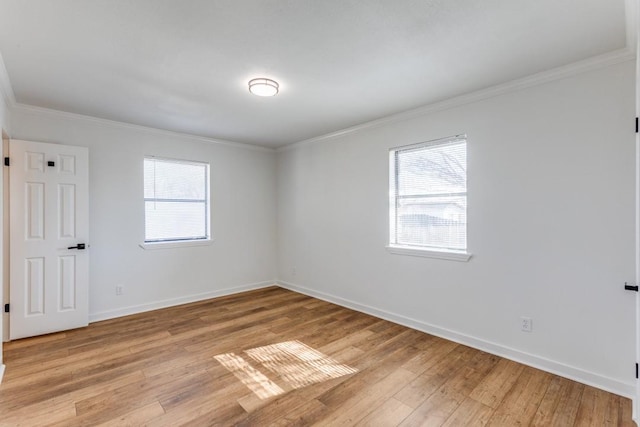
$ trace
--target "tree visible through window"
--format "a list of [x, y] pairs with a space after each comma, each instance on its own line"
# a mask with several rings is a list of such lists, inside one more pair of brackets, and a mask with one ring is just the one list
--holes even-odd
[[154, 158], [150, 157], [144, 159], [144, 191], [145, 213], [145, 242], [150, 243], [156, 242], [202, 240], [210, 239], [209, 222], [209, 165], [204, 163]]
[[466, 177], [466, 136], [458, 136], [390, 150], [390, 244], [395, 246], [414, 247], [418, 249], [431, 249], [445, 251], [467, 251], [467, 200]]

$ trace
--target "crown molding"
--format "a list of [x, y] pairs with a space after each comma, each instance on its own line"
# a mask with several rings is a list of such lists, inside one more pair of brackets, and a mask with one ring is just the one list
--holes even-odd
[[17, 102], [10, 81], [1, 53], [0, 54], [0, 92], [11, 111], [20, 111], [26, 113], [48, 115], [71, 120], [79, 120], [93, 123], [101, 126], [132, 130], [140, 132], [166, 136], [183, 138], [198, 142], [221, 145], [257, 151], [268, 152], [275, 152], [274, 148], [267, 147], [207, 137], [191, 134], [161, 129], [112, 120], [86, 115], [47, 108], [34, 106]]
[[630, 61], [635, 59], [635, 52], [627, 47], [601, 55], [550, 70], [538, 73], [525, 77], [434, 103], [364, 123], [327, 134], [279, 147], [276, 151], [280, 152], [295, 149], [304, 146], [334, 139], [339, 137], [382, 126], [408, 120], [420, 116], [461, 106], [554, 81], [621, 63]]
[[11, 111], [21, 111], [27, 113], [43, 114], [71, 120], [81, 120], [108, 127], [126, 129], [147, 133], [172, 137], [179, 137], [199, 142], [208, 143], [265, 152], [275, 152], [274, 148], [266, 147], [238, 142], [212, 138], [191, 134], [172, 131], [101, 118], [92, 116], [24, 104], [17, 102], [12, 87], [1, 53], [0, 54], [0, 92]]
[[140, 125], [112, 120], [58, 110], [19, 103], [14, 103], [11, 107], [14, 112], [30, 113], [53, 116], [59, 118], [71, 120], [78, 120], [92, 123], [101, 126], [115, 128], [126, 129], [151, 134], [173, 137], [183, 138], [198, 142], [221, 145], [237, 148], [266, 152], [275, 152], [274, 148], [267, 147], [238, 142], [212, 138], [191, 134], [161, 129]]
[[330, 140], [342, 136], [385, 125], [399, 122], [438, 111], [449, 109], [557, 80], [621, 63], [635, 59], [637, 19], [634, 18], [638, 11], [637, 0], [626, 0], [627, 43], [633, 44], [633, 48], [628, 47], [581, 61], [469, 93], [371, 121], [323, 135], [275, 148], [261, 146], [155, 128], [75, 113], [18, 103], [15, 97], [3, 59], [0, 53], [0, 90], [10, 110], [49, 115], [65, 118], [91, 122], [99, 125], [173, 137], [179, 137], [205, 143], [210, 143], [265, 152], [277, 152], [286, 151], [311, 144]]
[[4, 61], [0, 52], [0, 91], [5, 101], [8, 105], [10, 107], [14, 106], [16, 103], [15, 97], [5, 65]]

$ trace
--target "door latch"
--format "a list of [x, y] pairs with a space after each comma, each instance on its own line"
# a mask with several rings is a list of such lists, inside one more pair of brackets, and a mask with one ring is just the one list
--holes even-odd
[[82, 250], [86, 249], [86, 244], [82, 243], [80, 243], [75, 246], [71, 246], [66, 249], [75, 249]]

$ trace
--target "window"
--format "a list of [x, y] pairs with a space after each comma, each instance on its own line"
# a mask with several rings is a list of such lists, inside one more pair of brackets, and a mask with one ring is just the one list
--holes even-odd
[[466, 254], [467, 244], [467, 201], [466, 178], [466, 136], [455, 136], [434, 141], [392, 149], [390, 153], [390, 252], [439, 257], [467, 261], [471, 255]]
[[145, 239], [145, 243], [200, 241], [208, 240], [210, 236], [209, 217], [209, 165], [205, 163], [145, 157], [144, 162]]

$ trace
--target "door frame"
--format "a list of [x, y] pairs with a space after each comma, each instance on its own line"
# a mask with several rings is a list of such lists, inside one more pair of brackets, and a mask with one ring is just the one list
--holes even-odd
[[[635, 34], [630, 34], [628, 27], [627, 40], [633, 40], [636, 57], [635, 62], [635, 104], [636, 120], [635, 147], [635, 284], [640, 285], [640, 133], [638, 133], [638, 117], [640, 117], [640, 8], [638, 5], [638, 0], [630, 0], [626, 1], [628, 25]], [[640, 426], [640, 381], [637, 377], [638, 362], [640, 362], [640, 293], [635, 292], [635, 353], [636, 367], [635, 394], [632, 400], [632, 419]], [[628, 24], [631, 20], [632, 24]]]
[[[9, 169], [3, 166], [2, 177], [2, 198], [1, 202], [2, 208], [1, 212], [2, 218], [2, 230], [0, 230], [0, 234], [2, 242], [2, 247], [0, 251], [2, 254], [0, 261], [2, 265], [1, 269], [2, 273], [2, 294], [0, 298], [3, 308], [5, 301], [7, 304], [10, 300], [9, 275], [9, 263], [10, 259], [9, 244], [10, 233], [9, 212]], [[0, 331], [1, 337], [0, 341], [9, 342], [9, 329], [10, 315], [2, 310], [2, 318]], [[3, 133], [2, 137], [2, 157], [9, 157], [9, 136]]]
[[[8, 313], [4, 313], [4, 302], [8, 300], [8, 287], [9, 283], [8, 278], [5, 274], [8, 269], [5, 260], [9, 256], [7, 248], [8, 244], [8, 224], [8, 220], [5, 209], [7, 208], [8, 196], [8, 191], [6, 186], [8, 182], [5, 175], [9, 172], [3, 168], [3, 172], [0, 176], [0, 191], [2, 191], [2, 195], [0, 198], [0, 214], [2, 217], [3, 225], [0, 229], [0, 241], [2, 241], [2, 246], [0, 246], [0, 275], [2, 278], [2, 292], [0, 292], [0, 307], [1, 311], [0, 322], [0, 384], [2, 381], [5, 369], [3, 362], [3, 341], [8, 340], [9, 336], [8, 331]], [[3, 158], [6, 149], [8, 152], [9, 142], [9, 134], [3, 129], [1, 129]]]

